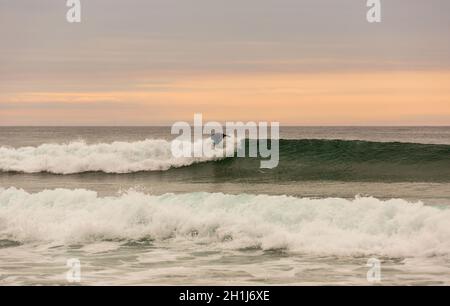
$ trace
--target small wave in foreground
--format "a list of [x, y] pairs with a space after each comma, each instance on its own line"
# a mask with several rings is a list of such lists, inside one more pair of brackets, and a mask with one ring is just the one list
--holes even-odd
[[265, 250], [282, 249], [291, 252], [333, 255], [367, 255], [376, 254], [388, 256], [422, 257], [435, 256], [450, 256], [450, 210], [426, 206], [421, 203], [411, 203], [401, 199], [384, 201], [373, 198], [358, 197], [352, 200], [335, 198], [323, 199], [313, 199], [282, 196], [212, 194], [208, 193], [170, 194], [158, 196], [132, 191], [113, 197], [100, 197], [94, 191], [60, 189], [31, 193], [14, 188], [0, 189], [0, 240], [16, 242], [20, 244], [34, 243], [73, 244], [88, 244], [103, 241], [164, 241], [169, 243], [190, 242], [223, 249], [259, 248]]

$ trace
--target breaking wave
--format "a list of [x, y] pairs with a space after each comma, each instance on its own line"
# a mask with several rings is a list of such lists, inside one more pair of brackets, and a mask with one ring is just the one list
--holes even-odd
[[155, 196], [135, 191], [131, 191], [112, 197], [100, 197], [94, 191], [60, 189], [31, 193], [14, 188], [0, 189], [0, 240], [22, 243], [90, 244], [100, 241], [149, 241], [173, 243], [184, 241], [222, 249], [226, 248], [233, 249], [251, 248], [331, 255], [359, 255], [376, 254], [388, 256], [422, 257], [429, 256], [448, 256], [450, 252], [450, 210], [426, 206], [421, 203], [411, 203], [401, 199], [384, 201], [373, 198], [358, 197], [352, 200], [335, 198], [323, 199], [313, 199], [282, 196], [212, 194], [208, 193], [170, 194]]
[[[123, 142], [88, 144], [79, 141], [66, 144], [44, 144], [40, 146], [16, 148], [0, 147], [0, 172], [71, 174], [90, 172], [100, 172], [114, 174], [145, 172], [149, 175], [156, 171], [170, 179], [224, 182], [228, 181], [263, 182], [267, 183], [324, 180], [351, 181], [379, 181], [450, 182], [450, 145], [434, 145], [407, 143], [386, 143], [359, 141], [329, 140], [280, 140], [279, 153], [279, 164], [277, 168], [260, 170], [261, 158], [240, 158], [236, 157], [226, 158], [174, 158], [171, 151], [171, 142], [164, 140], [145, 140], [136, 142]], [[239, 146], [248, 145], [249, 141], [243, 142], [238, 140]], [[230, 146], [226, 148], [234, 150], [236, 146]], [[200, 143], [208, 143], [209, 138]]]

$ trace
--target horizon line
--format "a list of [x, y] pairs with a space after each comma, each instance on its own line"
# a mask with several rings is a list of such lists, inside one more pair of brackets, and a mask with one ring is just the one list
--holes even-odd
[[[51, 128], [70, 127], [79, 128], [83, 127], [92, 128], [100, 127], [109, 128], [117, 128], [124, 127], [128, 128], [147, 127], [172, 127], [172, 125], [0, 125], [0, 128], [17, 128], [40, 127]], [[350, 127], [348, 128], [355, 127], [390, 127], [394, 128], [409, 127], [446, 127], [450, 128], [450, 124], [446, 125], [281, 125], [280, 123], [280, 127], [288, 128], [291, 127]]]

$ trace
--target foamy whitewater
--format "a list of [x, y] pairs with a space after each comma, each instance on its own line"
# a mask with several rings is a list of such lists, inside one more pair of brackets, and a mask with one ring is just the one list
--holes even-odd
[[[217, 158], [197, 157], [186, 157], [174, 158], [171, 150], [172, 142], [161, 139], [148, 139], [143, 141], [88, 144], [83, 141], [77, 141], [64, 144], [45, 144], [35, 147], [22, 147], [18, 148], [0, 147], [0, 171], [10, 171], [30, 173], [46, 172], [56, 174], [71, 174], [87, 172], [122, 173], [130, 173], [142, 171], [161, 171], [191, 165], [197, 162], [213, 160]], [[199, 145], [212, 146], [210, 138], [193, 144], [193, 148]]]
[[161, 196], [155, 196], [133, 191], [114, 197], [99, 197], [96, 192], [85, 190], [48, 190], [33, 194], [13, 188], [0, 190], [0, 239], [24, 243], [44, 242], [58, 245], [85, 244], [103, 241], [136, 241], [149, 240], [173, 242], [184, 240], [205, 244], [219, 244], [224, 248], [240, 249], [247, 248], [259, 248], [263, 250], [275, 250], [284, 249], [290, 252], [312, 253], [330, 255], [364, 255], [377, 254], [381, 256], [410, 257], [448, 256], [450, 252], [450, 210], [426, 207], [421, 203], [410, 203], [403, 200], [380, 201], [374, 198], [357, 198], [349, 200], [335, 198], [325, 199], [303, 199], [285, 196], [226, 195], [222, 194], [196, 193], [180, 195], [169, 194]]

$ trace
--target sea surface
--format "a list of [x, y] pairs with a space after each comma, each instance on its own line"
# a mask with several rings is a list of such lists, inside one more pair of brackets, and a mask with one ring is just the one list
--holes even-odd
[[450, 285], [450, 127], [282, 127], [280, 134], [280, 163], [275, 169], [259, 169], [261, 158], [175, 158], [171, 153], [171, 142], [176, 136], [170, 134], [170, 127], [0, 127], [0, 284], [67, 285], [68, 260], [75, 259], [81, 263], [81, 285], [362, 285], [373, 284], [367, 276], [374, 258], [380, 262], [381, 278], [377, 285]]

